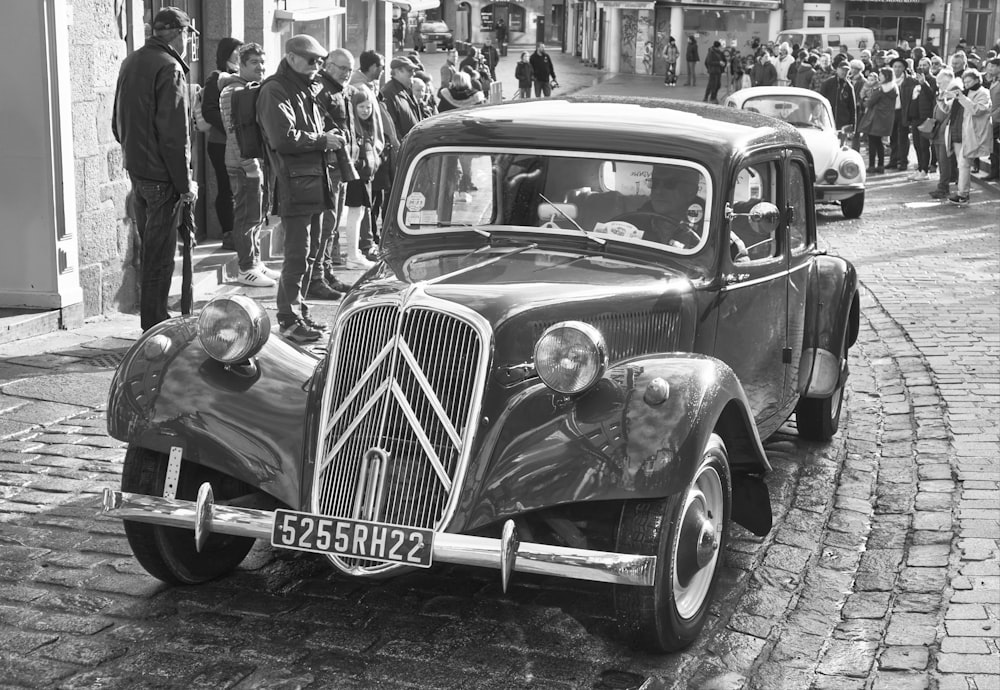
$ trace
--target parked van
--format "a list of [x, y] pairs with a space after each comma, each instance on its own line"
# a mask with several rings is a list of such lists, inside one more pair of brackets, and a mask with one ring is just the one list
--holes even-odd
[[839, 52], [840, 46], [845, 44], [849, 53], [856, 57], [864, 49], [872, 50], [875, 42], [872, 29], [849, 27], [809, 27], [811, 28], [790, 29], [780, 32], [777, 37], [775, 42], [779, 45], [784, 42], [793, 45], [798, 44], [801, 49], [808, 50], [820, 50], [830, 47], [834, 53]]

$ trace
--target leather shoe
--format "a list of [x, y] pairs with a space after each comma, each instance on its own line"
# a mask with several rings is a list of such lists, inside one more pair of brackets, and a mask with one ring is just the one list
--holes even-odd
[[345, 283], [334, 276], [328, 275], [325, 282], [333, 289], [337, 291], [346, 293], [350, 290], [352, 286]]
[[340, 299], [341, 293], [337, 291], [324, 280], [315, 280], [310, 283], [306, 296], [307, 298], [321, 300], [327, 300], [331, 301]]

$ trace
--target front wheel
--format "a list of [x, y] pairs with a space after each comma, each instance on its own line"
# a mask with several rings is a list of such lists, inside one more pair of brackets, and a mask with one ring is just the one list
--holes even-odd
[[837, 433], [841, 416], [845, 385], [848, 377], [847, 360], [848, 356], [847, 333], [845, 328], [843, 343], [841, 349], [842, 355], [840, 376], [836, 388], [830, 396], [825, 398], [801, 398], [796, 407], [796, 425], [800, 436], [806, 440], [815, 441], [828, 441]]
[[653, 587], [614, 586], [614, 598], [619, 630], [636, 646], [658, 652], [673, 652], [688, 646], [697, 638], [706, 621], [727, 539], [731, 508], [731, 484], [726, 447], [718, 435], [712, 434], [705, 448], [692, 480], [684, 491], [664, 499], [627, 501], [623, 507], [617, 534], [618, 552], [657, 556], [655, 579]]
[[[199, 584], [226, 574], [239, 565], [253, 546], [255, 539], [218, 533], [210, 534], [200, 552], [196, 548], [194, 531], [184, 529], [125, 520], [124, 527], [132, 551], [143, 568], [156, 578], [171, 584]], [[136, 446], [130, 446], [125, 457], [122, 478], [122, 491], [146, 495], [163, 496], [168, 456], [159, 452]], [[200, 465], [182, 461], [176, 495], [177, 499], [195, 501], [201, 483], [209, 482], [212, 486], [215, 499], [220, 502], [252, 492], [250, 487], [242, 482]]]
[[865, 193], [861, 192], [857, 194], [841, 201], [841, 207], [843, 215], [847, 219], [855, 219], [861, 216], [864, 208], [865, 198]]

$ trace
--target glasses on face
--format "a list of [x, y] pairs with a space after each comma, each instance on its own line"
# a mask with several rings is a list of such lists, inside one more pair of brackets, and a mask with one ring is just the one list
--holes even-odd
[[303, 60], [309, 65], [312, 66], [317, 66], [322, 67], [325, 62], [325, 58], [321, 57], [311, 57], [299, 54], [300, 53], [293, 53]]

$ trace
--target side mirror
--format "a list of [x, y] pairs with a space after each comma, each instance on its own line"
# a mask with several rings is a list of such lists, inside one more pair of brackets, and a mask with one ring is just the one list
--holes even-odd
[[769, 235], [775, 231], [780, 223], [781, 213], [775, 204], [768, 202], [758, 202], [746, 212], [735, 213], [729, 203], [726, 207], [725, 214], [727, 222], [739, 218], [746, 218], [753, 232], [762, 235]]

